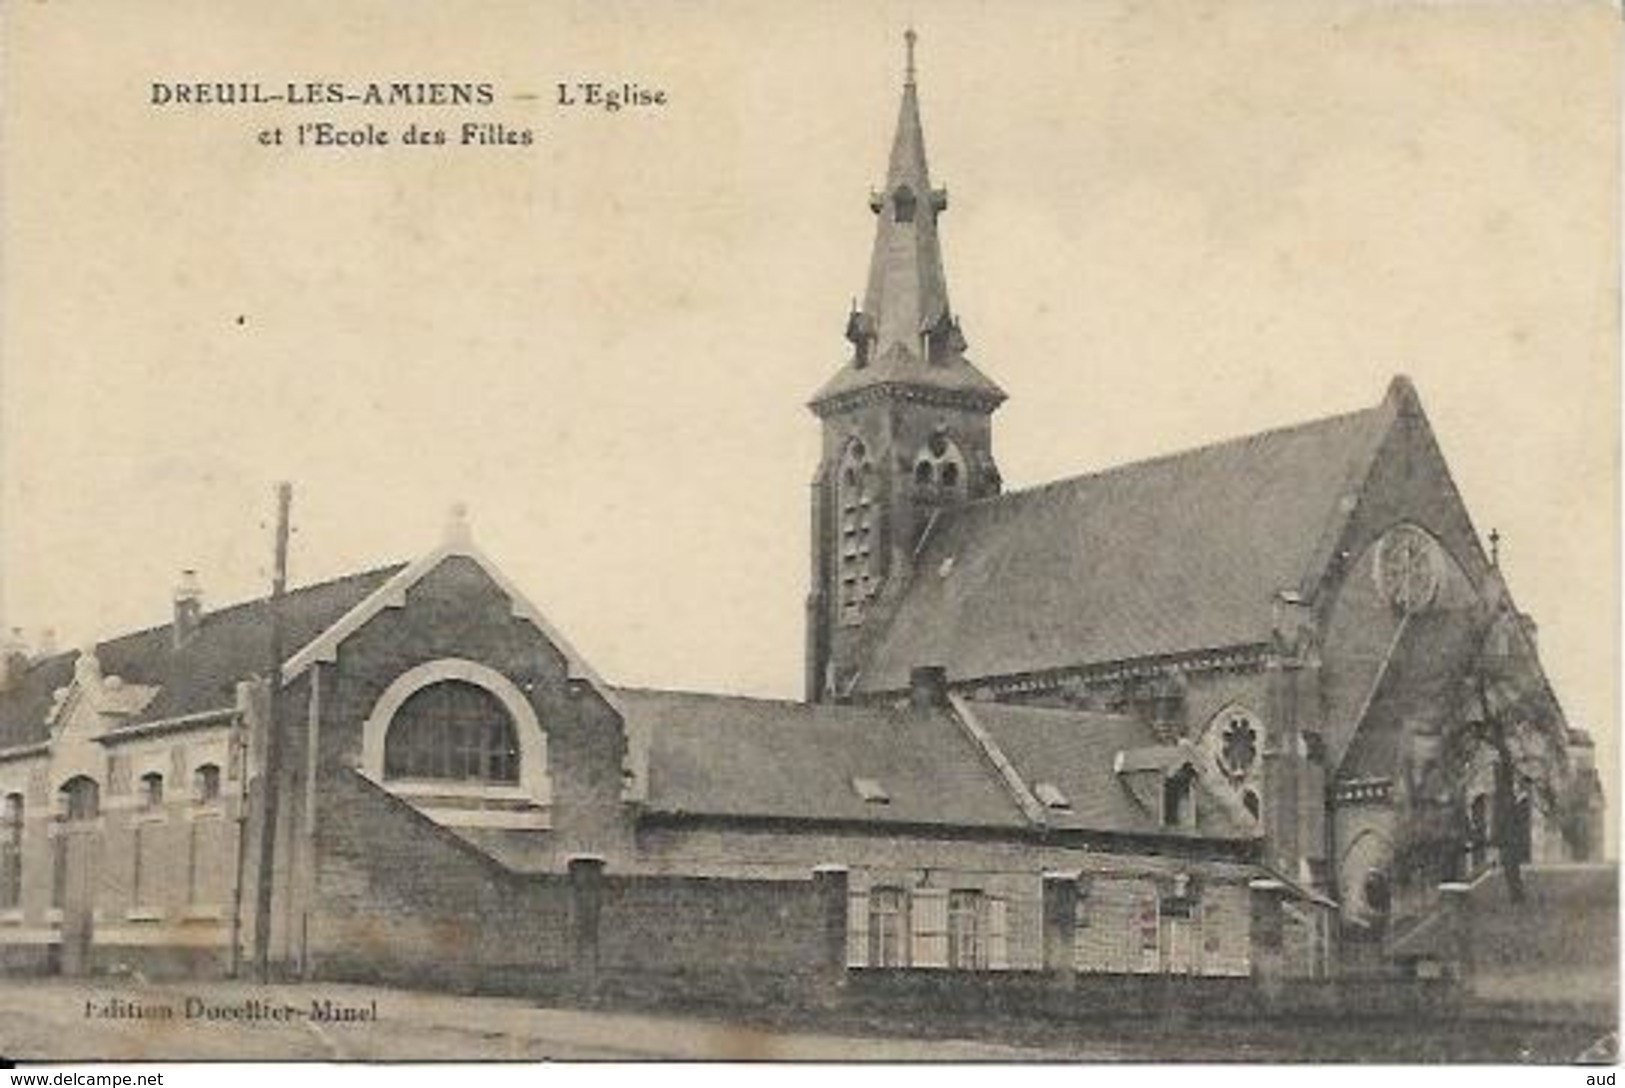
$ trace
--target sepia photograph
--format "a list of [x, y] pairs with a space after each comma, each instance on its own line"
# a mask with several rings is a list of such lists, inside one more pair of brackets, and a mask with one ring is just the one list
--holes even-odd
[[1604, 0], [1093, 0], [766, 2], [55, 0], [0, 8], [0, 1064], [206, 1062], [1449, 1063], [1615, 1065], [1619, 1030], [1620, 8]]

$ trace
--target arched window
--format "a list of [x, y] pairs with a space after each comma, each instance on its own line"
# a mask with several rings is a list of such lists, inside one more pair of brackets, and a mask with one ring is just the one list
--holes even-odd
[[839, 536], [837, 543], [839, 587], [838, 598], [842, 622], [852, 624], [861, 622], [863, 608], [878, 592], [873, 563], [874, 530], [872, 504], [873, 471], [866, 447], [860, 438], [852, 438], [843, 453], [838, 476]]
[[21, 904], [24, 798], [19, 792], [5, 796], [0, 812], [0, 910], [16, 909]]
[[392, 718], [385, 743], [384, 777], [518, 784], [520, 764], [519, 747], [513, 721], [499, 699], [484, 688], [462, 681], [442, 681], [422, 688], [407, 698]]
[[1187, 763], [1168, 775], [1163, 782], [1163, 825], [1170, 827], [1180, 827], [1195, 826], [1193, 797], [1195, 780], [1195, 770]]
[[99, 787], [95, 781], [85, 776], [78, 776], [71, 779], [62, 786], [60, 791], [63, 801], [65, 818], [70, 821], [77, 822], [95, 820], [99, 815]]
[[195, 769], [193, 776], [193, 801], [199, 804], [210, 804], [220, 799], [220, 768], [213, 764], [204, 764]]
[[893, 208], [895, 221], [902, 223], [913, 223], [917, 200], [912, 190], [907, 185], [898, 187], [893, 194]]
[[162, 806], [164, 793], [163, 778], [161, 774], [154, 772], [142, 775], [140, 782], [140, 800], [141, 808], [146, 811], [155, 811]]

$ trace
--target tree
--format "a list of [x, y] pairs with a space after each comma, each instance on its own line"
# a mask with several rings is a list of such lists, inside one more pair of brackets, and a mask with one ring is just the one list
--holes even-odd
[[1577, 811], [1576, 778], [1567, 755], [1568, 730], [1563, 713], [1542, 671], [1523, 618], [1501, 595], [1469, 613], [1468, 651], [1444, 732], [1444, 765], [1451, 770], [1462, 803], [1487, 761], [1492, 778], [1490, 840], [1496, 848], [1512, 902], [1523, 901], [1522, 866], [1529, 861], [1529, 820], [1535, 807], [1557, 822], [1571, 842], [1584, 814]]

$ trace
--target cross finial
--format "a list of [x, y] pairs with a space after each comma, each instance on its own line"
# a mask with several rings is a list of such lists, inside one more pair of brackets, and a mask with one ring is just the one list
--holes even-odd
[[469, 520], [468, 505], [459, 501], [452, 505], [448, 513], [445, 532], [445, 544], [454, 547], [465, 547], [472, 543], [472, 532]]
[[904, 35], [906, 50], [905, 86], [914, 86], [916, 77], [915, 56], [915, 46], [918, 36], [911, 24], [906, 30]]
[[1492, 566], [1499, 567], [1499, 554], [1501, 538], [1501, 534], [1497, 528], [1492, 527], [1488, 538], [1490, 545], [1490, 559]]

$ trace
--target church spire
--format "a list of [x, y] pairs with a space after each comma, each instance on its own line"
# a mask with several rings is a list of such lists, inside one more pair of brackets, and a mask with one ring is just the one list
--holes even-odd
[[945, 511], [998, 493], [1002, 485], [992, 452], [992, 416], [1006, 395], [965, 357], [965, 344], [949, 304], [936, 225], [947, 204], [946, 193], [931, 185], [919, 109], [913, 28], [904, 35], [906, 50], [901, 102], [882, 189], [869, 199], [877, 219], [866, 293], [854, 304], [845, 330], [853, 352], [809, 405], [822, 422], [822, 455], [812, 485], [812, 571], [807, 607], [806, 692], [810, 702], [850, 693], [868, 645], [886, 629], [891, 612], [911, 578], [920, 543]]
[[871, 194], [870, 206], [877, 219], [863, 306], [850, 314], [846, 334], [854, 349], [852, 361], [815, 397], [814, 407], [840, 394], [880, 384], [936, 388], [996, 404], [1005, 394], [964, 358], [965, 342], [950, 306], [938, 233], [938, 219], [947, 208], [947, 192], [931, 185], [919, 108], [915, 56], [917, 35], [911, 27], [905, 34], [905, 71], [900, 105], [883, 190]]
[[914, 53], [917, 36], [911, 28], [905, 35], [907, 58], [901, 102], [889, 160], [884, 191], [873, 195], [870, 203], [878, 219], [863, 312], [872, 320], [876, 354], [883, 354], [897, 345], [923, 356], [922, 339], [935, 330], [945, 335], [951, 317], [936, 220], [947, 205], [947, 192], [931, 186], [919, 108]]

